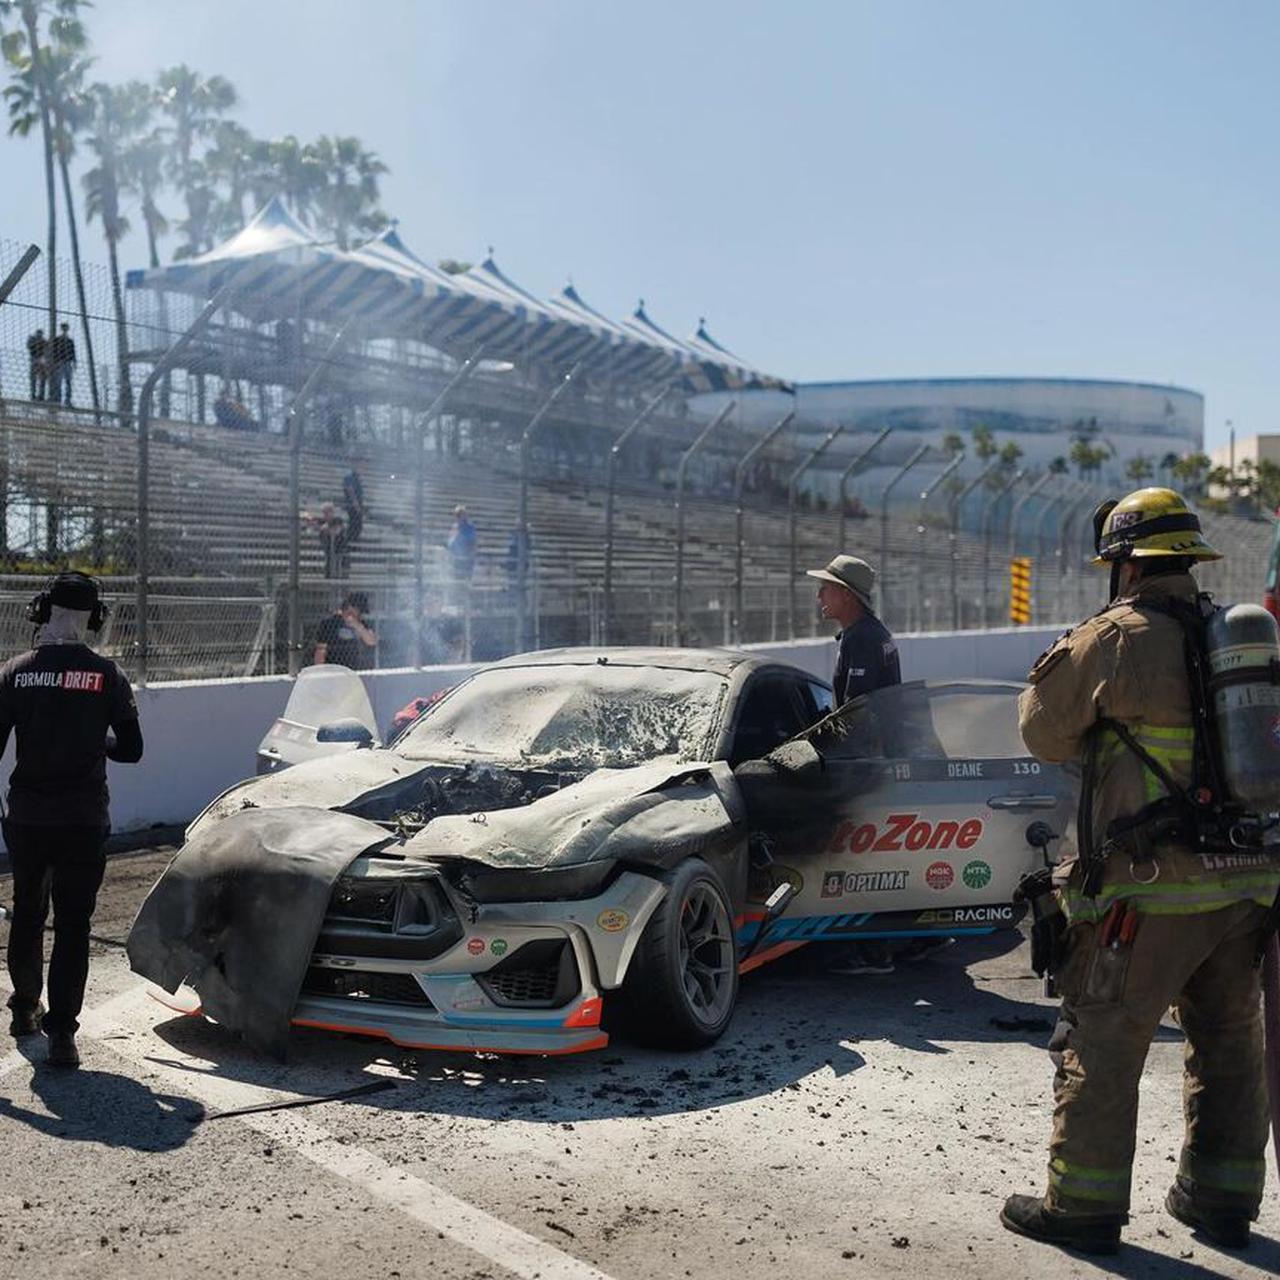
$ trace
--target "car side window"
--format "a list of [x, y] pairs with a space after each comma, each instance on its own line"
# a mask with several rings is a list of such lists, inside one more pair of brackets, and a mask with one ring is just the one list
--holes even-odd
[[1274, 531], [1266, 584], [1267, 589], [1275, 592], [1280, 581], [1280, 521], [1278, 521]]
[[741, 703], [729, 758], [732, 765], [763, 756], [809, 726], [818, 716], [817, 702], [808, 681], [780, 674], [767, 674], [757, 678], [748, 685]]

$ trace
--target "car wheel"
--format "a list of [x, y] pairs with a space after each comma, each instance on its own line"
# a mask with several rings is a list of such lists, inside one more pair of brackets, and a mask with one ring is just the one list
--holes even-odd
[[669, 891], [647, 924], [625, 979], [622, 993], [625, 1030], [636, 1040], [660, 1048], [696, 1048], [718, 1040], [732, 1018], [738, 991], [738, 961], [730, 899], [716, 871], [696, 857], [683, 862], [669, 877]]

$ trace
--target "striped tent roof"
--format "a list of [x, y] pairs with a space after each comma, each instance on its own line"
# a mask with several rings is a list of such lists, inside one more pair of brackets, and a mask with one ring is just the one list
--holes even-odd
[[227, 283], [233, 287], [227, 306], [256, 324], [294, 315], [335, 323], [354, 318], [368, 336], [416, 338], [453, 355], [468, 355], [483, 343], [487, 353], [559, 369], [578, 364], [588, 370], [606, 370], [612, 378], [646, 380], [678, 374], [689, 391], [727, 390], [747, 386], [788, 386], [749, 368], [708, 335], [703, 323], [689, 341], [678, 340], [650, 319], [642, 303], [631, 318], [617, 323], [588, 305], [572, 286], [544, 301], [502, 272], [491, 253], [479, 265], [459, 274], [446, 273], [411, 253], [394, 227], [349, 252], [319, 239], [275, 197], [241, 231], [205, 254], [163, 267], [128, 272], [127, 288], [161, 290], [210, 298]]

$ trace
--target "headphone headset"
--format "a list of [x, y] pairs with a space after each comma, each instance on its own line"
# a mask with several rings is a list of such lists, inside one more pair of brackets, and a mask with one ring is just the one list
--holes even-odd
[[93, 603], [89, 611], [88, 630], [95, 634], [100, 631], [110, 613], [109, 606], [102, 601], [97, 581], [88, 575], [77, 571], [67, 571], [50, 576], [41, 591], [30, 600], [26, 607], [25, 614], [27, 620], [34, 625], [42, 626], [50, 620], [53, 603], [53, 592], [57, 586], [87, 587], [93, 592]]

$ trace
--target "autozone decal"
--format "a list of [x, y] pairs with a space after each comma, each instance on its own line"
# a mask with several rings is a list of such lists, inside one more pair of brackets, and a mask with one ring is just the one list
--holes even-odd
[[845, 820], [837, 826], [827, 852], [873, 853], [952, 849], [969, 850], [982, 838], [985, 823], [978, 818], [956, 821], [947, 820], [934, 823], [921, 818], [918, 812], [889, 814], [883, 824], [866, 823], [858, 824]]

